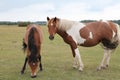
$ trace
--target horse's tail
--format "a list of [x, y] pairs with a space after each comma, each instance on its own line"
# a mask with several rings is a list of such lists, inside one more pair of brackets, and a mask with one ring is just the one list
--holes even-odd
[[34, 27], [32, 28], [31, 29], [28, 36], [28, 47], [30, 52], [29, 59], [30, 62], [36, 62], [37, 60], [37, 55], [36, 57], [37, 53], [37, 47], [35, 43], [34, 32], [35, 34], [36, 28]]
[[23, 41], [23, 46], [22, 44], [23, 48], [22, 48], [24, 52], [25, 52], [25, 51], [27, 47], [26, 43], [24, 42], [24, 38]]
[[120, 43], [120, 28], [118, 24], [114, 23], [115, 27], [117, 31], [117, 32], [113, 37], [111, 41], [107, 40], [106, 39], [102, 40], [103, 46], [104, 49], [104, 45], [107, 49], [110, 49], [114, 51]]
[[114, 24], [116, 25], [117, 33], [118, 43], [120, 43], [120, 26], [118, 24]]

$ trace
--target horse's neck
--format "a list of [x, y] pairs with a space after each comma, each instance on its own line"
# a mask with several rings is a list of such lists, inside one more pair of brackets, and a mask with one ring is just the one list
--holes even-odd
[[63, 39], [69, 34], [65, 33], [68, 32], [66, 31], [72, 28], [73, 27], [77, 27], [80, 23], [76, 21], [73, 21], [61, 19], [59, 22], [58, 27], [57, 34], [59, 34]]
[[77, 23], [78, 22], [72, 21], [61, 19], [59, 23], [58, 29], [65, 31], [66, 31], [72, 27], [73, 25]]
[[68, 34], [64, 31], [62, 30], [58, 30], [57, 33], [58, 34], [64, 39]]

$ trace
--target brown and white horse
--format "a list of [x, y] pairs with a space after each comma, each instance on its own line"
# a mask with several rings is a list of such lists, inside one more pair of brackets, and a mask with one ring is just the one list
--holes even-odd
[[98, 43], [102, 43], [102, 47], [104, 48], [104, 55], [100, 65], [97, 69], [98, 70], [100, 70], [104, 68], [108, 67], [110, 58], [110, 55], [113, 50], [115, 50], [118, 45], [120, 41], [120, 32], [119, 25], [109, 21], [103, 21], [91, 22], [86, 24], [74, 21], [73, 21], [62, 19], [56, 17], [49, 19], [51, 18], [47, 17], [47, 23], [49, 34], [50, 35], [49, 38], [51, 40], [53, 40], [56, 33], [60, 35], [67, 44], [69, 44], [72, 50], [72, 53], [74, 58], [74, 62], [73, 67], [76, 68], [79, 66], [79, 70], [82, 71], [83, 71], [84, 66], [82, 61], [81, 58], [78, 47], [76, 46], [78, 45], [86, 47], [91, 47], [97, 45]]
[[26, 65], [27, 61], [31, 69], [31, 77], [34, 78], [36, 77], [37, 69], [38, 65], [39, 65], [41, 72], [42, 70], [41, 55], [40, 53], [41, 45], [43, 38], [42, 30], [41, 30], [40, 26], [33, 24], [31, 24], [27, 26], [26, 32], [25, 36], [23, 40], [23, 46], [24, 52], [25, 50], [27, 54], [24, 65], [21, 71], [21, 74], [23, 74], [26, 67]]

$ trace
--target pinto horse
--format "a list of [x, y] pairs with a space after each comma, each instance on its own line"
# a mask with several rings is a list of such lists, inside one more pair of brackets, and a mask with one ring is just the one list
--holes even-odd
[[42, 30], [41, 29], [38, 25], [32, 24], [28, 25], [27, 27], [25, 36], [23, 40], [23, 50], [26, 51], [27, 55], [25, 59], [24, 65], [21, 71], [21, 74], [23, 74], [26, 67], [26, 65], [27, 61], [31, 69], [31, 77], [34, 78], [36, 77], [37, 69], [38, 65], [39, 65], [41, 72], [42, 70], [41, 56], [40, 53], [41, 45], [43, 38]]
[[56, 17], [49, 19], [51, 18], [47, 17], [47, 21], [48, 31], [50, 36], [49, 37], [50, 40], [53, 40], [56, 33], [58, 34], [63, 38], [64, 42], [65, 42], [70, 45], [74, 59], [73, 67], [76, 68], [77, 68], [81, 71], [83, 71], [84, 66], [82, 61], [81, 58], [78, 47], [77, 46], [77, 45], [87, 47], [91, 47], [97, 45], [98, 43], [102, 43], [102, 46], [104, 50], [104, 55], [100, 65], [97, 69], [98, 70], [100, 70], [108, 67], [109, 63], [110, 57], [111, 52], [114, 51], [120, 42], [120, 32], [119, 25], [115, 23], [108, 21], [102, 21], [102, 20], [100, 21], [92, 22], [85, 24], [80, 22], [67, 20], [58, 18]]

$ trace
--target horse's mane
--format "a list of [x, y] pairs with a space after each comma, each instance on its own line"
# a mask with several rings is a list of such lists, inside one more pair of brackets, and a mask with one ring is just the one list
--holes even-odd
[[35, 27], [37, 29], [36, 32], [39, 33], [40, 37], [40, 41], [42, 44], [43, 40], [43, 33], [40, 26], [36, 24], [31, 24], [27, 26], [27, 29], [31, 29], [31, 26]]
[[58, 29], [64, 30], [65, 31], [69, 29], [74, 25], [78, 24], [80, 22], [74, 21], [72, 21], [63, 19], [59, 19], [59, 24]]
[[29, 60], [29, 62], [36, 62], [37, 60], [37, 54], [38, 50], [36, 45], [35, 42], [34, 35], [35, 31], [37, 31], [35, 27], [32, 27], [30, 30], [30, 32], [28, 36], [28, 47], [30, 51]]

